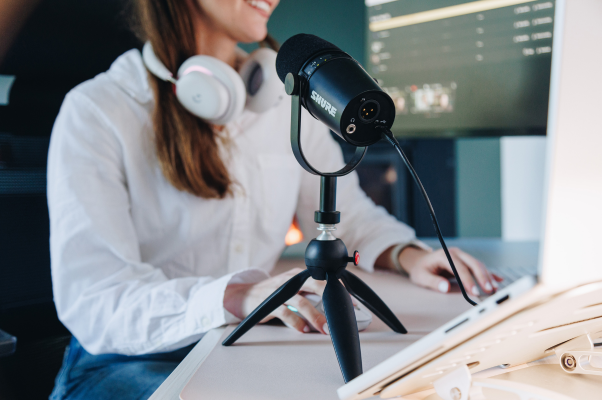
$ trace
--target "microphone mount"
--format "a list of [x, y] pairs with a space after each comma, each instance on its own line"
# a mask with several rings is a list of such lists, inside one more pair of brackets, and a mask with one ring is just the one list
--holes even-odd
[[336, 188], [337, 178], [349, 174], [358, 166], [367, 151], [367, 147], [357, 147], [352, 159], [339, 171], [327, 173], [319, 171], [308, 162], [303, 153], [301, 143], [301, 96], [303, 83], [299, 76], [289, 73], [284, 81], [287, 94], [291, 95], [291, 143], [294, 155], [301, 166], [310, 173], [321, 176], [320, 209], [315, 212], [314, 219], [322, 233], [308, 244], [305, 254], [305, 262], [307, 269], [298, 274], [285, 283], [273, 293], [242, 321], [222, 343], [225, 347], [231, 345], [255, 325], [299, 292], [305, 281], [310, 277], [316, 280], [327, 280], [326, 286], [323, 296], [324, 309], [331, 338], [343, 377], [346, 383], [362, 374], [362, 366], [359, 334], [353, 306], [349, 294], [355, 297], [395, 332], [405, 334], [407, 330], [377, 294], [357, 276], [346, 270], [347, 263], [351, 262], [357, 266], [359, 262], [359, 254], [356, 250], [350, 257], [343, 241], [335, 237], [333, 232], [340, 221], [340, 212], [336, 211]]
[[292, 106], [291, 107], [291, 143], [294, 155], [301, 166], [307, 171], [313, 174], [328, 177], [338, 177], [346, 175], [353, 171], [362, 160], [367, 150], [367, 147], [357, 147], [352, 158], [347, 165], [338, 171], [329, 173], [320, 172], [307, 161], [302, 150], [301, 139], [301, 113], [302, 107], [300, 95], [301, 87], [301, 78], [290, 73], [286, 76], [285, 83], [285, 90], [291, 97]]
[[308, 172], [312, 174], [321, 176], [321, 186], [320, 209], [315, 215], [315, 222], [322, 224], [336, 224], [340, 222], [340, 213], [335, 210], [336, 206], [336, 178], [350, 173], [357, 167], [364, 157], [367, 151], [367, 147], [357, 147], [350, 161], [342, 168], [335, 172], [326, 173], [318, 170], [310, 164], [303, 153], [301, 141], [301, 119], [302, 105], [300, 95], [302, 88], [302, 80], [290, 72], [286, 77], [285, 82], [285, 92], [291, 96], [291, 144], [294, 156], [300, 165]]

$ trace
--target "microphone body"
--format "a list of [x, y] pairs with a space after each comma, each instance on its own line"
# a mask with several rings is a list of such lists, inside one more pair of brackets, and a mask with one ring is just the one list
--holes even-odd
[[354, 146], [363, 147], [376, 143], [381, 139], [381, 132], [377, 127], [391, 128], [395, 117], [395, 108], [392, 100], [356, 60], [330, 43], [311, 35], [299, 34], [286, 41], [281, 48], [276, 62], [279, 76], [283, 83], [287, 73], [291, 73], [300, 77], [300, 95], [301, 103], [313, 117], [321, 121], [343, 139]]

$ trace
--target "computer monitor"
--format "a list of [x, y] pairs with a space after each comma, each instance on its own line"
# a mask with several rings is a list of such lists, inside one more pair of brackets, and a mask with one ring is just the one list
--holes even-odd
[[477, 1], [455, 0], [365, 0], [367, 24], [366, 69], [395, 100], [397, 116], [393, 128], [396, 135], [404, 137], [438, 137], [528, 135], [545, 135], [546, 127], [551, 64], [555, 0], [483, 0]]

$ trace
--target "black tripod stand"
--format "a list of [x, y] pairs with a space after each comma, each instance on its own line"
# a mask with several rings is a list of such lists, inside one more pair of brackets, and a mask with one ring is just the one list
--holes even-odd
[[292, 95], [291, 138], [294, 153], [299, 163], [309, 172], [321, 176], [320, 210], [315, 212], [315, 221], [322, 233], [310, 242], [305, 253], [305, 261], [307, 269], [293, 277], [274, 292], [245, 319], [238, 326], [222, 343], [225, 347], [231, 345], [255, 325], [292, 297], [297, 294], [306, 280], [310, 277], [317, 280], [326, 280], [327, 284], [323, 295], [323, 303], [328, 326], [335, 351], [345, 382], [349, 381], [362, 374], [362, 363], [358, 329], [353, 305], [348, 293], [356, 298], [394, 331], [398, 333], [407, 333], [406, 329], [387, 306], [370, 287], [345, 268], [350, 261], [357, 265], [359, 261], [359, 254], [356, 250], [353, 256], [349, 256], [345, 245], [342, 240], [335, 237], [332, 232], [336, 230], [335, 225], [340, 222], [340, 214], [336, 209], [336, 184], [338, 176], [343, 176], [354, 170], [362, 159], [366, 151], [366, 147], [358, 147], [351, 161], [342, 169], [333, 173], [321, 173], [311, 166], [304, 157], [301, 147], [300, 133], [301, 115], [301, 102], [293, 83], [287, 78], [287, 92]]

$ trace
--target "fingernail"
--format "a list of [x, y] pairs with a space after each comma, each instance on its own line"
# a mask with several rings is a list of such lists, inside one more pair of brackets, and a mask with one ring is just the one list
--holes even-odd
[[447, 281], [441, 281], [438, 286], [438, 290], [443, 293], [447, 293], [449, 290], [449, 282]]
[[487, 282], [485, 285], [485, 287], [486, 291], [490, 291], [492, 290], [492, 286], [491, 283]]
[[305, 333], [309, 333], [310, 331], [310, 330], [309, 326], [305, 325], [307, 326], [304, 326], [303, 331]]
[[499, 287], [498, 283], [494, 280], [492, 281], [493, 287], [497, 289]]
[[323, 326], [323, 331], [328, 335], [330, 334], [329, 331], [327, 323], [326, 322]]
[[473, 295], [478, 296], [480, 294], [478, 288], [475, 286], [473, 286], [472, 290], [471, 290]]

